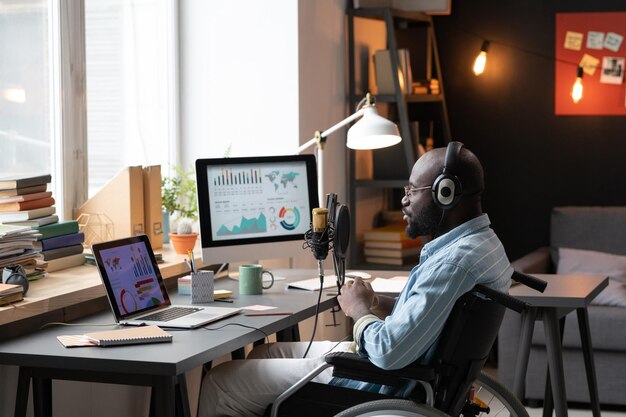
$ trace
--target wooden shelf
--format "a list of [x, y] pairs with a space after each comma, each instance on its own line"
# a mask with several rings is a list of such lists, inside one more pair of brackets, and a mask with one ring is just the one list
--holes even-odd
[[[62, 310], [83, 304], [98, 301], [105, 298], [105, 292], [97, 268], [92, 265], [85, 264], [80, 266], [50, 273], [47, 277], [31, 282], [28, 293], [24, 300], [7, 306], [0, 307], [0, 329], [7, 325], [44, 315], [58, 310]], [[176, 278], [187, 274], [189, 270], [184, 261], [186, 255], [177, 255], [169, 245], [164, 245], [163, 249], [157, 251], [163, 254], [164, 263], [159, 264], [159, 269], [168, 287], [176, 286]], [[206, 267], [201, 261], [201, 249], [199, 243], [193, 251], [199, 268]], [[63, 318], [67, 315], [61, 311], [60, 317]], [[3, 336], [4, 332], [0, 332], [0, 340]], [[40, 323], [33, 323], [38, 328]], [[58, 318], [48, 321], [58, 321]]]

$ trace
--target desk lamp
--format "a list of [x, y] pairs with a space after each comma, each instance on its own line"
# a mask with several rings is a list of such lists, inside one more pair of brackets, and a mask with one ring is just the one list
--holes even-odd
[[348, 130], [346, 147], [357, 150], [376, 149], [392, 146], [400, 142], [401, 138], [396, 124], [380, 116], [375, 109], [375, 99], [368, 92], [358, 105], [356, 112], [333, 126], [322, 132], [316, 131], [314, 137], [302, 145], [298, 149], [298, 153], [301, 153], [313, 145], [317, 145], [317, 167], [319, 204], [322, 204], [324, 200], [323, 181], [324, 176], [323, 161], [323, 155], [324, 145], [328, 136], [348, 124], [361, 117], [361, 119], [357, 122]]

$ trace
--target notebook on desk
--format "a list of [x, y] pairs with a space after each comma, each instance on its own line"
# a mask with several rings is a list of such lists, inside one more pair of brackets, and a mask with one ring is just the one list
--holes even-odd
[[[303, 289], [303, 290], [314, 291], [320, 290], [320, 281], [319, 277], [314, 277], [316, 278], [312, 278], [291, 282], [288, 284], [288, 288]], [[325, 289], [333, 288], [337, 288], [337, 280], [336, 275], [329, 275], [324, 277], [324, 280], [322, 288]], [[371, 274], [363, 272], [354, 271], [346, 273], [346, 281], [350, 280], [357, 277], [365, 279], [371, 278]]]
[[238, 313], [242, 309], [223, 307], [179, 305], [172, 305], [148, 239], [146, 235], [141, 235], [92, 245], [92, 251], [112, 309], [116, 322], [125, 325], [153, 325], [176, 328], [196, 328]]

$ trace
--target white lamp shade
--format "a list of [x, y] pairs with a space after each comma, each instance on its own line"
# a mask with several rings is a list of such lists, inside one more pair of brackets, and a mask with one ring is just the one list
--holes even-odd
[[364, 112], [362, 118], [349, 129], [347, 135], [347, 140], [346, 147], [359, 150], [370, 149], [377, 149], [391, 146], [400, 142], [401, 138], [396, 124], [378, 115], [374, 106], [363, 108]]

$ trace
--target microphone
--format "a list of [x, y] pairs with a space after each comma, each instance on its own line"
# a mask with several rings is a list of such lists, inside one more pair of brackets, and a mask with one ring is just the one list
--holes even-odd
[[319, 261], [325, 260], [328, 254], [330, 241], [330, 233], [328, 221], [328, 209], [324, 208], [316, 208], [312, 210], [312, 232], [310, 242], [310, 247], [315, 258]]
[[326, 258], [330, 249], [332, 249], [331, 244], [333, 237], [332, 228], [328, 221], [328, 209], [324, 208], [314, 208], [312, 211], [312, 220], [311, 227], [305, 234], [303, 248], [310, 248], [315, 258], [318, 262], [318, 267], [320, 278], [323, 279], [323, 262]]

